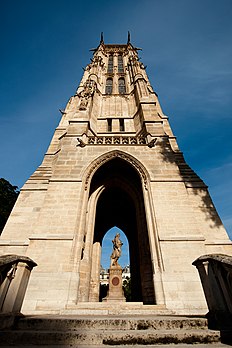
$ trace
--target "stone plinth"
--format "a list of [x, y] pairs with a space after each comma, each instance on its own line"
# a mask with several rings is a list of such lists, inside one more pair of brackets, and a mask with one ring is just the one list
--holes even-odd
[[2, 255], [0, 258], [0, 313], [20, 313], [21, 309], [30, 275], [32, 269], [37, 265], [34, 261], [29, 258], [24, 256], [12, 255]]
[[103, 299], [103, 301], [112, 302], [124, 302], [126, 301], [123, 290], [122, 285], [122, 269], [120, 265], [115, 265], [117, 266], [111, 266], [109, 270], [109, 288], [107, 296]]

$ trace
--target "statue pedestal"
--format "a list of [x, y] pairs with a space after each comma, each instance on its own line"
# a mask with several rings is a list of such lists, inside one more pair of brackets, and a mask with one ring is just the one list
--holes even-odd
[[113, 266], [111, 266], [109, 270], [109, 288], [107, 296], [104, 299], [103, 297], [103, 302], [124, 302], [126, 301], [123, 290], [122, 285], [122, 270], [121, 266], [117, 265]]

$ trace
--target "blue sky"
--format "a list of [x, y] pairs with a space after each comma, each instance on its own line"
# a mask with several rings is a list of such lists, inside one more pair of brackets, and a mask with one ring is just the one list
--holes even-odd
[[110, 257], [112, 253], [113, 248], [113, 244], [112, 241], [117, 233], [120, 233], [120, 240], [121, 240], [123, 244], [121, 250], [122, 251], [121, 256], [118, 261], [118, 262], [122, 267], [128, 266], [126, 265], [130, 264], [129, 259], [129, 248], [128, 241], [123, 231], [117, 227], [113, 227], [106, 233], [103, 239], [102, 246], [102, 248], [101, 263], [104, 268], [109, 268], [110, 266]]
[[134, 45], [143, 49], [140, 54], [154, 89], [158, 94], [164, 112], [168, 116], [179, 145], [185, 156], [187, 162], [207, 184], [216, 207], [228, 231], [232, 238], [232, 218], [231, 214], [232, 200], [232, 68], [232, 0], [226, 0], [134, 0], [114, 1], [42, 0], [38, 1], [24, 0], [0, 1], [0, 41], [1, 45], [0, 64], [0, 123], [1, 127], [0, 148], [0, 176], [21, 187], [26, 180], [41, 162], [60, 117], [58, 109], [64, 108], [69, 97], [74, 94], [83, 73], [82, 67], [89, 63], [91, 56], [89, 49], [98, 46], [101, 30], [106, 43], [125, 43], [127, 39], [127, 30], [131, 31], [131, 40]]

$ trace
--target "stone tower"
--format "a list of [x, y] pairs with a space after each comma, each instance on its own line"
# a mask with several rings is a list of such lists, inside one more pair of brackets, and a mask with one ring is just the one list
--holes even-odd
[[1, 254], [18, 254], [30, 256], [38, 265], [31, 276], [23, 308], [23, 313], [65, 313], [83, 308], [83, 303], [90, 308], [103, 305], [99, 300], [99, 280], [102, 240], [107, 231], [115, 225], [127, 235], [129, 245], [133, 307], [137, 303], [154, 309], [163, 308], [178, 314], [206, 313], [206, 305], [197, 272], [191, 263], [201, 255], [211, 253], [232, 253], [231, 243], [212, 202], [205, 184], [186, 163], [170, 127], [168, 117], [163, 114], [158, 98], [149, 82], [144, 65], [138, 58], [137, 48], [132, 45], [129, 36], [127, 44], [105, 44], [102, 37], [99, 45], [93, 52], [93, 57], [87, 66], [75, 95], [70, 98], [42, 163], [25, 184], [0, 239]]

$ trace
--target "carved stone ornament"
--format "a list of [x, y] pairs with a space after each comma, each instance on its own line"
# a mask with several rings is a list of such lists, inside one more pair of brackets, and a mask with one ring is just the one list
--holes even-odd
[[91, 61], [92, 63], [91, 64], [92, 68], [94, 66], [98, 66], [98, 65], [103, 68], [105, 64], [103, 61], [103, 58], [99, 55], [95, 55], [93, 59]]
[[147, 176], [145, 172], [137, 160], [129, 155], [125, 153], [116, 150], [104, 155], [100, 158], [94, 162], [94, 163], [91, 167], [87, 175], [85, 182], [85, 190], [87, 190], [89, 181], [93, 173], [94, 172], [103, 164], [108, 161], [116, 157], [120, 158], [131, 164], [139, 173], [143, 182], [144, 187], [147, 191]]
[[77, 95], [81, 98], [79, 108], [81, 110], [86, 110], [88, 104], [89, 98], [91, 98], [93, 96], [94, 92], [96, 89], [96, 82], [90, 79], [89, 79], [84, 83], [83, 90]]
[[88, 139], [87, 135], [84, 133], [81, 135], [82, 136], [77, 138], [77, 142], [78, 142], [76, 146], [85, 147], [87, 143]]
[[139, 137], [129, 136], [89, 136], [85, 135], [85, 137], [83, 141], [83, 136], [77, 138], [78, 142], [77, 146], [83, 147], [87, 145], [137, 145], [141, 146], [142, 145], [148, 146], [150, 148], [154, 147], [156, 143], [157, 139], [153, 137], [148, 134], [149, 135], [140, 135]]
[[86, 145], [82, 139], [78, 137], [77, 140], [78, 141], [77, 146], [83, 147], [87, 146]]
[[125, 47], [115, 46], [113, 47], [105, 47], [105, 51], [106, 53], [110, 53], [113, 54], [111, 53], [123, 54], [126, 50], [126, 48]]

